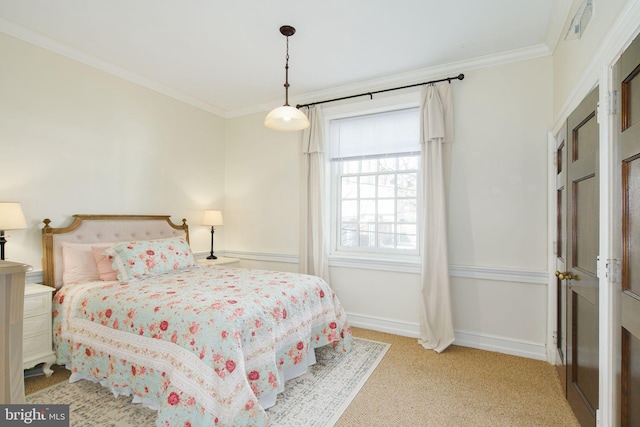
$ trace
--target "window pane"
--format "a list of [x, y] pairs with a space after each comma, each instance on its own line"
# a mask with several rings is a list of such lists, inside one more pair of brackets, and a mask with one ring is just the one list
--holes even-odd
[[342, 228], [340, 232], [341, 240], [340, 245], [348, 247], [357, 247], [357, 226], [354, 224], [343, 223]]
[[415, 198], [417, 195], [417, 173], [403, 173], [397, 175], [398, 189], [398, 197], [408, 197]]
[[361, 161], [362, 163], [362, 168], [361, 173], [377, 172], [378, 168], [377, 170], [378, 163], [377, 159], [366, 159]]
[[361, 223], [360, 228], [360, 238], [359, 247], [376, 247], [375, 230], [375, 224], [369, 224]]
[[396, 160], [395, 156], [390, 158], [385, 158], [379, 159], [380, 171], [380, 172], [391, 171], [395, 171], [396, 169]]
[[384, 248], [396, 248], [395, 241], [395, 228], [394, 224], [380, 224], [378, 228], [378, 239], [379, 247]]
[[403, 225], [398, 225], [398, 231], [397, 236], [398, 242], [397, 247], [400, 249], [413, 249], [417, 248], [417, 226], [415, 225], [401, 224]]
[[375, 222], [376, 217], [375, 212], [375, 200], [360, 200], [360, 215], [359, 220], [362, 222]]
[[393, 199], [389, 200], [388, 198], [383, 200], [378, 200], [378, 221], [388, 223], [395, 223], [395, 202]]
[[343, 177], [342, 180], [341, 191], [342, 199], [356, 199], [358, 196], [357, 189], [358, 189], [357, 185], [358, 179], [356, 176], [351, 176], [347, 177]]
[[360, 160], [356, 160], [354, 161], [343, 161], [342, 164], [342, 173], [345, 174], [354, 174], [359, 173]]
[[341, 210], [341, 222], [357, 222], [357, 201], [342, 201]]
[[395, 197], [395, 174], [386, 174], [384, 175], [378, 175], [378, 198], [390, 198]]
[[402, 157], [398, 158], [398, 170], [418, 170], [419, 166], [419, 161], [420, 157], [421, 156], [418, 155], [414, 156]]
[[397, 201], [398, 211], [398, 223], [417, 223], [416, 199], [401, 199]]
[[360, 198], [375, 198], [375, 181], [376, 175], [365, 175], [360, 177]]

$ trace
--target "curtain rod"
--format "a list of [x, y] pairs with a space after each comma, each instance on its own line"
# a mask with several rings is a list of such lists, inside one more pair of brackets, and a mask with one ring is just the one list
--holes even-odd
[[450, 83], [452, 79], [453, 80], [464, 80], [464, 74], [459, 74], [458, 76], [445, 78], [421, 83], [414, 84], [398, 87], [380, 90], [352, 95], [343, 97], [320, 101], [304, 104], [297, 104], [296, 108], [308, 107], [325, 103], [333, 102], [343, 100], [364, 96], [370, 96], [371, 100], [375, 94], [392, 91], [414, 87], [429, 84], [433, 84], [446, 81]]

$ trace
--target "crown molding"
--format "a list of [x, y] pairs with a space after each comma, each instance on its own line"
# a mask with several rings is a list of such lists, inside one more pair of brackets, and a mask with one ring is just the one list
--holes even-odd
[[200, 100], [187, 95], [179, 91], [130, 71], [106, 61], [100, 59], [92, 55], [73, 48], [36, 32], [2, 18], [0, 18], [0, 32], [45, 49], [81, 63], [105, 72], [179, 101], [200, 109], [225, 118], [225, 111], [217, 107]]
[[[311, 103], [318, 100], [342, 97], [357, 93], [383, 89], [391, 87], [414, 84], [450, 75], [455, 75], [473, 70], [552, 55], [546, 44], [541, 43], [530, 47], [503, 52], [496, 54], [482, 56], [466, 60], [453, 62], [433, 67], [429, 67], [379, 78], [319, 91], [311, 92], [297, 96], [295, 100], [291, 101], [291, 105]], [[262, 104], [241, 109], [231, 110], [227, 112], [226, 118], [240, 117], [269, 110], [281, 100], [266, 104]]]

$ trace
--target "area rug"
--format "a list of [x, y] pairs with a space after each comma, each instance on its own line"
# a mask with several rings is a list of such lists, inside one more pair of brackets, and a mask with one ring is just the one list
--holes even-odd
[[[347, 354], [336, 353], [330, 347], [316, 350], [317, 362], [303, 375], [286, 383], [284, 392], [278, 396], [277, 404], [267, 410], [270, 418], [270, 427], [319, 427], [332, 426], [338, 419], [383, 358], [390, 345], [383, 343], [356, 338], [351, 352]], [[125, 427], [130, 426], [140, 427], [155, 426], [156, 412], [141, 405], [131, 403], [132, 398], [125, 396], [114, 398], [110, 391], [98, 384], [84, 380], [74, 383], [63, 382], [26, 396], [27, 403], [36, 404], [70, 404], [71, 427], [100, 426]]]

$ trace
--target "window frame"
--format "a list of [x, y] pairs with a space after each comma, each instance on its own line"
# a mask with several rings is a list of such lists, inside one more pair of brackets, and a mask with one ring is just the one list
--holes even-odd
[[[357, 260], [378, 259], [395, 260], [401, 262], [414, 262], [420, 259], [421, 255], [422, 193], [422, 168], [421, 155], [417, 152], [418, 162], [417, 168], [416, 211], [416, 248], [410, 250], [377, 248], [345, 247], [340, 245], [340, 218], [341, 188], [338, 170], [342, 161], [331, 161], [331, 139], [326, 139], [325, 144], [329, 176], [327, 201], [329, 207], [330, 229], [330, 258], [335, 259], [348, 259]], [[419, 108], [419, 92], [384, 98], [383, 100], [362, 102], [331, 108], [324, 109], [324, 121], [325, 135], [331, 135], [331, 122], [336, 119], [355, 118], [361, 116], [389, 112], [411, 108]], [[376, 175], [385, 174], [378, 171]], [[403, 157], [401, 156], [391, 155], [391, 157]], [[373, 157], [388, 157], [383, 155]], [[397, 196], [393, 200], [397, 202]]]

